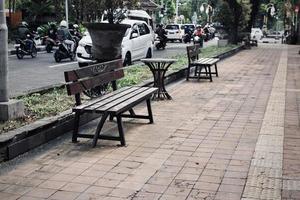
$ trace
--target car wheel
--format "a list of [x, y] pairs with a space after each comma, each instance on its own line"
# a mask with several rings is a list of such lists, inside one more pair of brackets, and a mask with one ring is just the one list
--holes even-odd
[[78, 63], [78, 64], [80, 68], [88, 66], [88, 63]]
[[128, 51], [125, 56], [124, 63], [123, 61], [123, 66], [129, 65], [128, 66], [132, 64], [131, 57], [131, 55]]
[[152, 58], [152, 52], [150, 48], [149, 48], [146, 55], [146, 58]]

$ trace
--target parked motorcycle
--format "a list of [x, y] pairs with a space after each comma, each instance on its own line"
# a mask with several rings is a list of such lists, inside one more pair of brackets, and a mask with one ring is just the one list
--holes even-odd
[[37, 55], [37, 50], [35, 41], [33, 40], [29, 34], [26, 37], [28, 38], [24, 40], [18, 39], [16, 40], [16, 44], [14, 46], [16, 49], [16, 54], [18, 59], [23, 59], [23, 57], [27, 55], [33, 57], [31, 58], [35, 58]]
[[[54, 56], [56, 62], [60, 62], [62, 59], [66, 59], [70, 58], [71, 62], [72, 61], [75, 59], [75, 49], [74, 52], [71, 51], [71, 49], [70, 45], [68, 45], [63, 42], [59, 42], [58, 47], [59, 48], [55, 51]], [[76, 45], [77, 43], [75, 42], [75, 48], [76, 50], [77, 45]]]
[[155, 45], [158, 51], [160, 49], [165, 49], [166, 45], [166, 39], [163, 38], [159, 36], [157, 36], [155, 40]]

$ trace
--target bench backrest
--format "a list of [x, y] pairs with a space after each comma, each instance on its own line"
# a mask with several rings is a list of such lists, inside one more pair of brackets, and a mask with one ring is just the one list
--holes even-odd
[[187, 48], [187, 50], [188, 64], [190, 65], [192, 62], [199, 59], [199, 54], [201, 53], [200, 44], [196, 44], [194, 45], [185, 47]]
[[88, 90], [100, 85], [112, 82], [113, 89], [115, 90], [117, 89], [116, 84], [116, 80], [120, 79], [120, 78], [124, 77], [123, 65], [122, 64], [122, 59], [117, 59], [119, 60], [115, 60], [107, 62], [99, 63], [85, 67], [69, 71], [65, 71], [64, 73], [66, 84], [67, 91], [68, 95], [75, 95], [76, 100], [76, 104], [79, 105], [80, 103], [80, 93], [86, 90]]

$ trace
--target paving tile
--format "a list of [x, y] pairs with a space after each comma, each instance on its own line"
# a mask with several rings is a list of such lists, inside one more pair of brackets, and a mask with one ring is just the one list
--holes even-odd
[[34, 197], [39, 198], [45, 198], [45, 199], [49, 197], [57, 191], [58, 190], [51, 189], [37, 188], [33, 188], [32, 190], [26, 193], [26, 196]]
[[48, 199], [57, 200], [73, 200], [77, 198], [75, 197], [78, 197], [80, 193], [73, 192], [63, 191], [57, 191], [57, 192], [53, 194], [53, 195], [48, 198]]
[[130, 198], [133, 198], [137, 192], [137, 190], [130, 189], [116, 188], [117, 189], [113, 189], [110, 193], [109, 195], [115, 197], [128, 198], [126, 199]]
[[84, 192], [90, 194], [103, 195], [101, 196], [108, 195], [112, 190], [112, 188], [103, 187], [97, 186], [91, 186]]
[[12, 185], [10, 186], [3, 191], [4, 193], [8, 193], [18, 195], [22, 195], [26, 193], [32, 189], [32, 187], [29, 187], [17, 185]]
[[71, 182], [75, 183], [86, 184], [90, 185], [95, 183], [98, 179], [98, 177], [85, 176], [81, 175], [79, 176], [78, 176], [72, 179]]
[[98, 200], [103, 199], [106, 197], [97, 194], [87, 193], [82, 193], [75, 199], [78, 200]]
[[17, 199], [20, 200], [43, 200], [43, 198], [39, 198], [30, 196], [23, 196]]
[[193, 187], [196, 189], [206, 191], [216, 192], [218, 190], [219, 186], [219, 184], [206, 182], [196, 182], [195, 186]]
[[215, 199], [216, 200], [240, 200], [241, 198], [241, 194], [236, 193], [224, 192], [218, 191], [220, 192], [217, 192]]
[[61, 188], [65, 185], [67, 184], [67, 182], [57, 181], [51, 181], [49, 180], [44, 182], [37, 187], [41, 188], [54, 189], [56, 189], [57, 190]]
[[80, 193], [86, 190], [86, 189], [90, 186], [86, 184], [74, 183], [67, 183], [67, 184], [60, 189], [60, 190], [65, 191], [76, 192]]
[[215, 197], [215, 193], [213, 192], [206, 191], [195, 189], [193, 189], [190, 193], [187, 199], [190, 200], [213, 200]]
[[160, 198], [161, 194], [153, 193], [143, 192], [139, 192], [131, 199], [134, 200], [158, 200]]

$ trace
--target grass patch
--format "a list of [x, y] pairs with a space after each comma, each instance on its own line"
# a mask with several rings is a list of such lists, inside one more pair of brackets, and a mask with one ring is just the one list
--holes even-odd
[[[23, 126], [33, 122], [39, 119], [56, 115], [71, 108], [75, 105], [75, 101], [73, 96], [68, 96], [64, 87], [60, 88], [55, 88], [46, 92], [42, 93], [35, 93], [28, 95], [17, 97], [24, 102], [25, 106], [25, 116], [21, 118], [16, 120], [12, 120], [5, 122], [0, 122], [0, 134]], [[129, 67], [125, 69], [125, 77], [118, 81], [118, 88], [134, 85], [138, 84], [153, 77], [151, 71], [141, 63]], [[238, 46], [234, 45], [230, 45], [218, 48], [217, 46], [208, 47], [202, 50], [200, 56], [204, 57], [208, 57], [215, 56], [230, 50]], [[175, 72], [186, 67], [188, 62], [187, 59], [186, 54], [176, 55], [178, 56], [171, 57], [177, 59], [177, 62], [170, 66], [168, 73]]]

